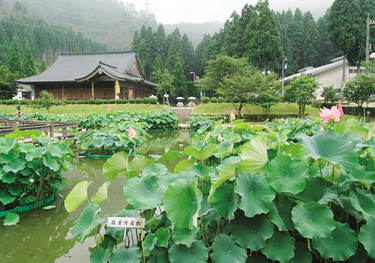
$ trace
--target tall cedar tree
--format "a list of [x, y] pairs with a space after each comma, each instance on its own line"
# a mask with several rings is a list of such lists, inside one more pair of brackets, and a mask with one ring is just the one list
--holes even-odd
[[176, 63], [177, 63], [177, 60], [175, 59], [179, 58], [180, 59], [180, 63], [182, 63], [184, 62], [181, 62], [182, 58], [182, 47], [181, 38], [179, 34], [173, 34], [172, 33], [169, 47], [167, 60], [166, 67], [169, 71], [173, 71]]
[[304, 63], [304, 67], [310, 66], [314, 66], [315, 67], [319, 65], [319, 33], [317, 29], [317, 25], [313, 17], [310, 12], [309, 12], [305, 14], [305, 35], [303, 48], [304, 50], [303, 57]]
[[330, 63], [330, 61], [334, 58], [338, 57], [340, 53], [339, 52], [332, 42], [330, 41], [329, 36], [327, 30], [328, 16], [327, 14], [322, 17], [319, 18], [317, 24], [317, 29], [319, 33], [319, 66], [324, 65]]
[[0, 65], [0, 99], [4, 100], [6, 99], [10, 99], [15, 95], [17, 94], [16, 83], [13, 81], [19, 77], [20, 76], [16, 73], [11, 72], [7, 65]]
[[185, 77], [187, 78], [191, 71], [191, 70], [194, 66], [194, 48], [192, 42], [190, 41], [189, 40], [186, 34], [184, 34], [182, 38], [181, 45], [182, 58], [184, 62], [184, 65], [183, 65]]
[[26, 42], [25, 47], [24, 56], [22, 62], [22, 75], [23, 77], [27, 77], [31, 76], [36, 75], [37, 71], [36, 68], [35, 61], [31, 52], [31, 50], [28, 42]]
[[156, 55], [160, 55], [163, 60], [164, 65], [165, 64], [167, 59], [168, 51], [167, 40], [164, 28], [162, 24], [159, 24], [157, 31], [155, 33], [154, 40], [155, 38], [155, 43], [154, 43], [156, 51]]
[[19, 47], [15, 39], [14, 39], [8, 53], [7, 64], [9, 68], [9, 70], [13, 73], [18, 73], [20, 76], [21, 74], [21, 58], [20, 54]]
[[187, 93], [186, 88], [186, 80], [183, 69], [182, 63], [180, 59], [180, 57], [177, 57], [175, 61], [175, 63], [173, 71], [173, 86], [171, 89], [171, 96], [175, 98], [179, 96], [186, 97]]
[[291, 69], [294, 73], [296, 72], [304, 66], [303, 60], [303, 56], [304, 50], [303, 51], [304, 31], [304, 27], [303, 18], [301, 10], [297, 8], [294, 15], [293, 19], [289, 28], [289, 32], [288, 32], [291, 45], [291, 54], [289, 54], [288, 61], [288, 67], [291, 67]]

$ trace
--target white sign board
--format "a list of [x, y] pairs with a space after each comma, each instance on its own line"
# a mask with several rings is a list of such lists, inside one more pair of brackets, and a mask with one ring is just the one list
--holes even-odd
[[107, 227], [114, 227], [133, 228], [144, 228], [145, 223], [145, 219], [144, 218], [140, 219], [142, 218], [121, 217], [108, 217], [107, 222]]

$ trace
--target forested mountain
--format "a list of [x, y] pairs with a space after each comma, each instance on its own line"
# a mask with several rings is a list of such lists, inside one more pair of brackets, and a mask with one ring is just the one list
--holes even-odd
[[5, 2], [0, 0], [0, 65], [7, 62], [10, 46], [15, 43], [20, 56], [25, 53], [26, 44], [28, 44], [34, 58], [38, 61], [44, 60], [48, 63], [54, 62], [57, 57], [61, 52], [98, 51], [106, 50], [106, 46], [93, 41], [83, 36], [82, 33], [76, 33], [69, 27], [58, 25], [50, 25], [45, 21], [29, 11], [28, 9], [17, 2], [12, 6]]

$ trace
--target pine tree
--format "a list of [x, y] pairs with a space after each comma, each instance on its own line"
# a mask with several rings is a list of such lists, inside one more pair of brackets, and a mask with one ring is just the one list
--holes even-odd
[[36, 75], [37, 71], [36, 70], [35, 62], [28, 42], [26, 42], [25, 47], [24, 56], [22, 62], [22, 75], [23, 77], [27, 77], [31, 76]]
[[171, 96], [175, 98], [179, 96], [186, 97], [187, 97], [186, 83], [186, 79], [184, 73], [180, 57], [177, 57], [175, 61], [175, 63], [172, 75], [173, 75], [173, 86], [171, 89]]
[[183, 69], [184, 67], [184, 73], [186, 77], [190, 74], [191, 71], [193, 71], [194, 65], [195, 64], [194, 59], [194, 48], [192, 42], [190, 41], [189, 40], [186, 34], [184, 34], [182, 38], [181, 45], [182, 54], [182, 58], [184, 62]]
[[154, 44], [156, 49], [155, 51], [157, 55], [160, 55], [163, 60], [164, 64], [166, 62], [167, 58], [168, 51], [167, 44], [167, 40], [164, 28], [162, 24], [159, 24], [157, 31], [156, 31], [154, 36], [155, 42]]
[[21, 74], [21, 57], [19, 51], [19, 47], [15, 38], [13, 41], [10, 48], [8, 52], [7, 64], [9, 68], [9, 70], [13, 73], [18, 73], [20, 76]]
[[309, 66], [318, 66], [319, 64], [319, 53], [318, 49], [320, 49], [319, 44], [319, 34], [318, 32], [316, 23], [314, 19], [310, 13], [311, 16], [308, 16], [305, 26], [305, 36], [303, 50], [304, 48], [303, 59], [304, 63], [304, 67]]
[[303, 55], [304, 49], [303, 51], [304, 35], [304, 27], [303, 18], [301, 10], [297, 8], [295, 12], [294, 16], [289, 28], [288, 32], [289, 38], [291, 45], [291, 54], [289, 54], [288, 61], [288, 67], [291, 67], [292, 72], [296, 72], [304, 66], [303, 59]]
[[182, 45], [180, 35], [176, 33], [172, 33], [171, 35], [171, 39], [169, 47], [166, 65], [166, 68], [171, 72], [173, 71], [176, 63], [178, 57], [180, 60], [181, 65], [184, 62], [181, 62], [182, 58]]

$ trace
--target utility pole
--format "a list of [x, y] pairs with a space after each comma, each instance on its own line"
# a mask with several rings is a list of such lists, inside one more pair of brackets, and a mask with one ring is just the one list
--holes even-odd
[[286, 66], [285, 62], [287, 59], [284, 54], [284, 53], [283, 51], [282, 64], [282, 94], [280, 95], [284, 96], [284, 80], [285, 74], [284, 75], [285, 68], [285, 64]]
[[369, 55], [371, 49], [370, 40], [370, 25], [371, 25], [375, 24], [375, 21], [374, 20], [370, 20], [369, 16], [369, 12], [368, 14], [367, 22], [366, 35], [366, 62], [369, 62], [369, 57], [370, 53]]

